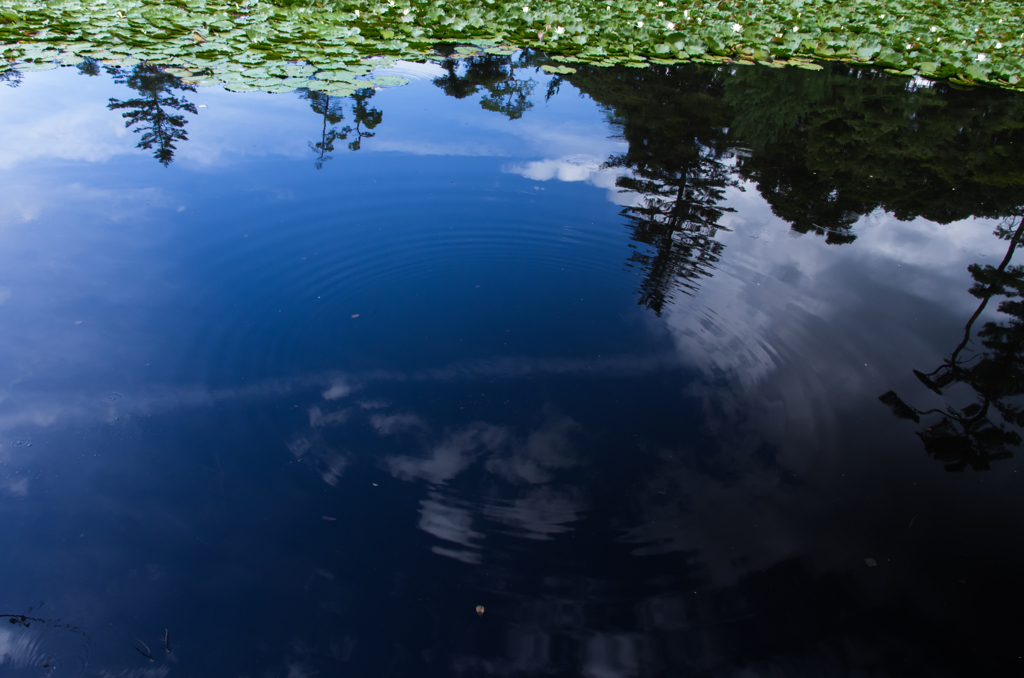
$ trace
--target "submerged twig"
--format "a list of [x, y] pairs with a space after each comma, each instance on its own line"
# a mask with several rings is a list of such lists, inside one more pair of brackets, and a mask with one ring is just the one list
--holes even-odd
[[155, 659], [149, 647], [141, 640], [136, 638], [135, 640], [145, 648], [145, 650], [141, 649], [136, 646], [135, 649], [141, 654], [151, 660]]

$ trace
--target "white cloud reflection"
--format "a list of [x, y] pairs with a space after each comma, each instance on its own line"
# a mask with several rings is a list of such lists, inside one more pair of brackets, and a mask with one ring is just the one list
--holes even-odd
[[554, 179], [565, 182], [585, 182], [607, 191], [606, 196], [609, 201], [621, 205], [634, 205], [640, 202], [641, 196], [631, 192], [624, 191], [615, 185], [619, 177], [629, 174], [627, 169], [606, 167], [602, 159], [591, 155], [577, 154], [560, 157], [507, 165], [502, 168], [504, 172], [516, 174], [535, 181], [548, 181]]

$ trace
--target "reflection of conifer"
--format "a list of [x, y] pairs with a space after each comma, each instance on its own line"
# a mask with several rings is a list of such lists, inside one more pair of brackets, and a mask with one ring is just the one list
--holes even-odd
[[[483, 89], [488, 93], [481, 99], [481, 106], [486, 110], [498, 112], [512, 120], [518, 119], [534, 105], [529, 99], [536, 84], [532, 78], [522, 79], [516, 69], [532, 66], [537, 57], [528, 50], [520, 50], [517, 57], [485, 54], [462, 59], [448, 58], [441, 64], [447, 74], [434, 79], [434, 84], [440, 88], [449, 96], [461, 99], [472, 95]], [[459, 75], [460, 65], [464, 73]]]
[[[1006, 425], [1024, 426], [1024, 407], [1018, 402], [1024, 394], [1024, 303], [1018, 300], [1024, 293], [1024, 266], [1009, 266], [1013, 254], [1024, 238], [1024, 218], [1014, 231], [1001, 226], [996, 232], [997, 237], [1011, 241], [999, 267], [973, 264], [969, 268], [975, 283], [969, 292], [982, 301], [966, 324], [963, 340], [939, 367], [927, 374], [914, 370], [916, 377], [938, 395], [960, 383], [971, 388], [976, 401], [959, 409], [948, 405], [944, 410], [921, 411], [906, 404], [891, 390], [879, 398], [898, 416], [918, 422], [922, 416], [936, 414], [940, 416], [938, 423], [918, 433], [930, 455], [946, 463], [946, 470], [961, 471], [968, 466], [976, 470], [988, 469], [991, 461], [1008, 458], [1012, 453], [1006, 448], [1020, 443], [1021, 437]], [[1007, 297], [998, 306], [999, 311], [1010, 316], [1007, 322], [987, 322], [977, 333], [985, 352], [968, 352], [973, 327], [991, 299], [997, 296]], [[1002, 421], [994, 422], [990, 416], [994, 408]]]
[[310, 102], [310, 107], [323, 118], [321, 141], [314, 143], [310, 141], [309, 146], [317, 155], [315, 162], [316, 169], [321, 169], [326, 161], [331, 159], [335, 141], [348, 139], [350, 134], [355, 134], [355, 138], [347, 145], [349, 149], [355, 151], [360, 149], [362, 138], [374, 137], [375, 133], [370, 131], [382, 122], [382, 111], [369, 107], [366, 102], [376, 93], [372, 88], [362, 88], [352, 95], [352, 111], [355, 127], [347, 125], [341, 128], [335, 127], [345, 119], [343, 107], [344, 99], [330, 96], [323, 92], [304, 89], [299, 90], [300, 97]]
[[616, 182], [621, 189], [639, 195], [640, 204], [623, 209], [634, 240], [649, 246], [651, 251], [635, 251], [630, 262], [644, 270], [639, 302], [659, 314], [678, 288], [689, 294], [697, 290], [701, 278], [711, 276], [725, 246], [714, 238], [724, 227], [718, 223], [725, 212], [732, 210], [722, 205], [725, 188], [732, 184], [727, 166], [722, 162], [726, 152], [727, 112], [720, 102], [724, 72], [708, 69], [662, 67], [643, 70], [586, 69], [570, 77], [571, 82], [608, 109], [609, 120], [619, 128], [629, 150], [610, 158], [605, 166], [626, 171]]
[[195, 87], [182, 82], [180, 78], [164, 72], [161, 67], [150, 64], [140, 64], [127, 71], [113, 70], [115, 82], [126, 85], [140, 94], [138, 98], [122, 101], [113, 98], [109, 100], [108, 108], [112, 110], [126, 109], [122, 115], [128, 128], [135, 126], [135, 132], [142, 134], [137, 148], [154, 149], [154, 157], [166, 167], [172, 162], [176, 142], [187, 140], [185, 115], [173, 111], [197, 112], [195, 105], [175, 95], [174, 90], [195, 92]]

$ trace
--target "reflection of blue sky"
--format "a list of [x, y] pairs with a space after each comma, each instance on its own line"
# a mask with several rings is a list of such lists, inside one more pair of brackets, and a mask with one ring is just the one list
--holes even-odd
[[[939, 361], [972, 308], [967, 264], [997, 260], [1002, 251], [988, 223], [899, 222], [879, 213], [860, 220], [855, 243], [835, 248], [812, 236], [794, 237], [751, 186], [729, 192], [723, 260], [695, 297], [678, 296], [659, 319], [635, 306], [636, 276], [619, 270], [628, 253], [614, 173], [601, 168], [604, 157], [621, 149], [599, 110], [568, 87], [515, 122], [448, 97], [425, 80], [374, 95], [385, 120], [359, 153], [340, 153], [317, 173], [308, 146], [321, 124], [297, 96], [200, 91], [187, 97], [202, 104], [170, 169], [157, 165], [103, 103], [124, 88], [66, 70], [30, 75], [19, 90], [0, 88], [0, 164], [9, 196], [0, 206], [0, 320], [7, 330], [0, 352], [0, 509], [11, 524], [25, 526], [44, 514], [46, 528], [8, 532], [5, 544], [19, 543], [19, 561], [4, 566], [22, 585], [1, 602], [15, 605], [84, 571], [57, 599], [77, 616], [113, 625], [130, 639], [137, 614], [159, 632], [165, 615], [187, 620], [161, 582], [172, 580], [194, 600], [252, 600], [261, 583], [276, 582], [284, 599], [337, 615], [336, 656], [350, 657], [374, 637], [360, 616], [410, 600], [380, 592], [400, 589], [407, 562], [485, 593], [523, 582], [516, 564], [540, 569], [541, 595], [500, 598], [523, 617], [509, 627], [507, 662], [461, 655], [466, 672], [536, 673], [556, 658], [558, 634], [576, 638], [585, 676], [636, 675], [655, 634], [677, 628], [697, 604], [674, 593], [627, 596], [644, 632], [593, 622], [605, 602], [603, 562], [620, 549], [631, 564], [666, 558], [701, 583], [724, 588], [806, 553], [835, 508], [861, 500], [844, 478], [877, 472], [878, 454], [850, 469], [850, 449], [889, 450], [888, 436], [912, 438], [875, 400], [881, 392], [914, 384], [910, 369]], [[870, 519], [860, 528], [837, 518], [814, 557], [814, 572], [845, 571], [873, 545]], [[589, 539], [602, 545], [595, 576], [565, 575], [557, 550]], [[600, 471], [631, 487], [613, 507], [592, 483]], [[317, 656], [294, 642], [288, 675], [314, 675]], [[891, 464], [895, 476], [913, 466], [923, 454], [916, 449]], [[14, 636], [0, 635], [0, 656], [23, 656]], [[223, 646], [252, 640], [219, 629]], [[676, 399], [658, 404], [652, 383]], [[621, 429], [630, 434], [609, 444], [602, 436]], [[272, 616], [254, 606], [252, 620]]]

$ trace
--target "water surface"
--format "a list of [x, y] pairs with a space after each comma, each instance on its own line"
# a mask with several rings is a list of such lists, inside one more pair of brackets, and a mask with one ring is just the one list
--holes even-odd
[[155, 67], [107, 68], [96, 62], [13, 77], [0, 90], [0, 316], [6, 340], [0, 345], [0, 614], [0, 665], [9, 675], [172, 676], [631, 676], [1014, 675], [1020, 671], [1024, 496], [1020, 486], [1021, 278], [1023, 98], [1003, 91], [964, 90], [835, 66], [820, 72], [724, 67], [580, 70], [564, 77], [544, 73], [517, 56], [476, 56], [395, 68], [412, 84], [339, 98], [308, 90], [276, 95], [193, 87]]

